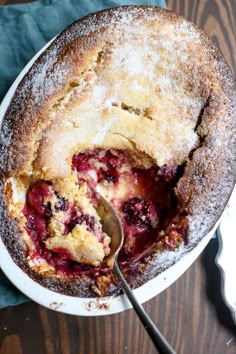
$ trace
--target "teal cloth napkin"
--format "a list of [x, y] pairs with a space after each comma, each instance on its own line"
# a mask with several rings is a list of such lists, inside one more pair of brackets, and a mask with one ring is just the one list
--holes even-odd
[[[23, 68], [36, 52], [40, 49], [52, 38], [70, 24], [76, 20], [90, 13], [98, 11], [107, 8], [125, 5], [147, 5], [158, 6], [166, 8], [165, 0], [148, 0], [144, 1], [120, 0], [95, 0], [91, 1], [81, 0], [43, 0], [28, 4], [11, 5], [0, 7], [0, 103], [14, 80]], [[19, 304], [29, 299], [19, 292], [0, 271], [0, 308]]]

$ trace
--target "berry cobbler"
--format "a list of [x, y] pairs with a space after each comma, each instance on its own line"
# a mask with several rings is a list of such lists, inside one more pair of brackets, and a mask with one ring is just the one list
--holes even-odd
[[222, 213], [235, 184], [236, 167], [235, 156], [235, 117], [236, 107], [235, 84], [227, 64], [212, 41], [196, 26], [174, 13], [154, 7], [140, 6], [127, 6], [92, 14], [74, 23], [61, 33], [37, 59], [18, 86], [3, 118], [0, 140], [0, 166], [1, 176], [0, 185], [1, 237], [14, 262], [35, 281], [51, 290], [78, 297], [87, 297], [116, 295], [120, 293], [120, 285], [107, 259], [109, 255], [112, 236], [104, 232], [98, 206], [100, 194], [112, 205], [121, 220], [125, 237], [118, 261], [124, 275], [132, 288], [140, 286], [174, 264], [197, 245], [214, 226]]

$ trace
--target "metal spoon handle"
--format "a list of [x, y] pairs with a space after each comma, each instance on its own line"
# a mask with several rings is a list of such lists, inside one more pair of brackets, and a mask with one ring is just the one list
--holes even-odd
[[114, 265], [114, 270], [117, 276], [122, 283], [124, 291], [141, 321], [144, 327], [148, 333], [153, 342], [153, 343], [160, 354], [177, 354], [170, 345], [165, 338], [160, 332], [145, 311], [143, 307], [137, 300], [135, 296], [130, 287], [126, 281], [122, 273], [119, 268], [117, 260], [115, 260]]

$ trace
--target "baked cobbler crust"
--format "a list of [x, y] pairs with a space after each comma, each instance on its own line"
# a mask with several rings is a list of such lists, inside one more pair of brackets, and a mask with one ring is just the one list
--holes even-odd
[[72, 158], [76, 153], [90, 149], [118, 149], [127, 151], [133, 156], [137, 164], [147, 169], [154, 164], [158, 166], [181, 166], [182, 172], [175, 186], [175, 192], [180, 204], [188, 211], [188, 243], [182, 244], [173, 252], [158, 250], [139, 264], [139, 273], [134, 276], [125, 274], [133, 287], [140, 285], [171, 265], [197, 244], [213, 227], [223, 211], [235, 183], [236, 167], [235, 155], [236, 105], [235, 83], [224, 59], [212, 41], [196, 26], [174, 13], [156, 7], [128, 6], [92, 14], [74, 23], [58, 36], [36, 61], [19, 85], [3, 118], [1, 130], [1, 154], [0, 158], [1, 180], [1, 236], [15, 262], [32, 277], [51, 289], [78, 296], [89, 296], [95, 292], [102, 295], [119, 292], [112, 270], [103, 270], [98, 280], [86, 274], [82, 278], [70, 277], [66, 279], [39, 274], [28, 266], [26, 259], [26, 244], [20, 236], [25, 233], [24, 225], [15, 218], [25, 203], [24, 197], [14, 198], [14, 192], [24, 195], [29, 185], [38, 180], [62, 180], [71, 177]]

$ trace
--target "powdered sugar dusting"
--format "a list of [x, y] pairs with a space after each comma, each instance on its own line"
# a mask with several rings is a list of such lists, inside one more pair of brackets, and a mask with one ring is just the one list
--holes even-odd
[[[70, 52], [65, 50], [64, 44], [74, 43], [79, 39], [83, 42], [74, 48], [76, 56], [81, 56], [92, 48], [94, 44], [104, 40], [103, 31], [106, 31], [107, 42], [117, 44], [111, 50], [111, 62], [107, 57], [107, 73], [110, 69], [114, 76], [106, 77], [100, 88], [93, 86], [94, 99], [104, 105], [111, 100], [111, 96], [115, 96], [119, 106], [123, 102], [137, 109], [156, 111], [160, 109], [153, 104], [156, 99], [152, 92], [163, 88], [159, 85], [154, 86], [153, 83], [165, 77], [174, 84], [173, 78], [165, 73], [172, 67], [176, 72], [176, 64], [170, 62], [173, 52], [181, 45], [183, 58], [189, 59], [184, 53], [191, 47], [191, 40], [197, 40], [199, 36], [196, 30], [188, 31], [189, 23], [183, 20], [175, 23], [168, 23], [165, 18], [165, 11], [149, 7], [123, 7], [90, 15], [72, 25], [58, 37], [37, 61], [21, 84], [21, 88], [13, 100], [11, 107], [14, 111], [14, 105], [17, 105], [17, 113], [14, 117], [15, 122], [20, 121], [25, 111], [25, 105], [28, 104], [28, 118], [24, 120], [25, 125], [18, 127], [18, 134], [21, 135], [33, 117], [38, 115], [46, 101], [59, 94], [61, 89], [65, 89], [65, 85], [75, 69], [76, 62], [71, 62]], [[3, 152], [2, 159], [4, 165], [26, 163], [29, 170], [28, 156], [22, 157], [22, 161], [15, 161], [13, 155], [10, 160]], [[2, 138], [6, 151], [11, 141], [9, 137], [12, 131], [4, 125]], [[95, 137], [98, 133], [93, 125], [94, 123], [100, 130], [99, 117], [96, 113], [89, 126]], [[160, 157], [159, 162], [164, 164], [170, 155], [169, 151], [159, 151]], [[111, 92], [104, 100], [97, 95], [102, 94], [102, 88]], [[126, 136], [132, 139], [142, 150], [146, 150], [147, 146], [141, 146], [139, 141], [135, 141], [131, 133]], [[89, 110], [92, 110], [95, 104], [100, 113], [104, 111], [91, 100]], [[158, 120], [164, 122], [163, 117], [160, 111]], [[77, 88], [70, 93], [76, 97]], [[160, 146], [166, 145], [167, 141], [160, 141]], [[172, 98], [172, 91], [167, 94]], [[177, 152], [177, 159], [182, 159]], [[165, 67], [165, 56], [168, 60]], [[156, 32], [154, 24], [158, 24]], [[19, 149], [22, 142], [18, 141]], [[40, 134], [38, 129], [34, 134]], [[135, 99], [130, 102], [132, 95]], [[93, 33], [96, 39], [91, 38]], [[188, 140], [192, 139], [191, 133]], [[82, 92], [80, 87], [78, 94]], [[56, 110], [54, 116], [58, 116]], [[150, 129], [156, 129], [153, 125]], [[121, 133], [119, 128], [116, 132]], [[74, 126], [78, 125], [76, 120]], [[33, 132], [27, 133], [31, 136]], [[47, 130], [47, 123], [44, 128]], [[156, 137], [156, 142], [160, 139]], [[43, 127], [40, 125], [41, 132]], [[92, 142], [93, 138], [88, 140]], [[34, 154], [33, 150], [30, 154]]]
[[94, 139], [93, 142], [95, 145], [100, 145], [104, 140], [107, 133], [119, 118], [118, 114], [117, 116], [114, 115], [102, 128], [98, 133]]
[[[31, 90], [35, 98], [36, 104], [44, 101], [45, 97], [45, 93], [46, 91], [50, 97], [55, 93], [57, 87], [62, 85], [66, 79], [68, 73], [68, 69], [66, 63], [62, 63], [58, 64], [57, 62], [56, 49], [55, 49], [47, 56], [47, 61], [40, 64], [38, 68], [37, 73], [34, 78]], [[53, 66], [54, 70], [52, 71]]]
[[[193, 35], [187, 36], [186, 25], [181, 26], [177, 24], [167, 25], [163, 23], [156, 33], [153, 26], [148, 27], [144, 21], [137, 16], [143, 9], [127, 12], [114, 12], [107, 35], [107, 48], [102, 62], [92, 63], [90, 67], [94, 67], [95, 78], [87, 83], [85, 87], [75, 88], [70, 95], [78, 103], [66, 113], [69, 120], [81, 129], [71, 132], [65, 142], [71, 146], [78, 140], [81, 146], [85, 144], [97, 144], [102, 147], [110, 139], [111, 134], [121, 135], [129, 141], [134, 142], [139, 149], [144, 151], [153, 157], [160, 166], [172, 160], [182, 163], [187, 157], [190, 150], [198, 144], [198, 136], [194, 130], [196, 124], [196, 120], [207, 97], [202, 93], [202, 87], [191, 87], [195, 74], [199, 69], [199, 63], [197, 57], [189, 63], [190, 54], [198, 41], [198, 35], [196, 35], [196, 44], [191, 42]], [[59, 107], [56, 116], [60, 116], [62, 107], [74, 104], [72, 100], [68, 100], [66, 96]], [[162, 22], [161, 18], [151, 11], [149, 19]], [[54, 150], [49, 153], [51, 162], [58, 160]], [[136, 21], [124, 31], [122, 24], [133, 21], [135, 16]], [[91, 26], [94, 16], [88, 19], [90, 31], [97, 31], [96, 27]], [[103, 13], [100, 25], [105, 26], [107, 19], [107, 15]], [[48, 143], [44, 146], [46, 151], [50, 150], [51, 140], [49, 131]], [[133, 120], [133, 113], [138, 112], [139, 119]], [[58, 149], [60, 160], [64, 154], [66, 160], [68, 160], [66, 153], [62, 154]], [[208, 86], [207, 79], [202, 85]], [[181, 45], [181, 54], [177, 51]], [[85, 34], [83, 27], [80, 33]], [[65, 140], [65, 134], [60, 138]], [[55, 173], [55, 163], [52, 167]], [[62, 171], [66, 171], [65, 164]], [[203, 92], [208, 92], [207, 87]], [[187, 73], [185, 67], [189, 67]], [[184, 129], [185, 135], [181, 134]]]
[[235, 86], [228, 68], [215, 47], [202, 32], [188, 22], [169, 12], [146, 7], [125, 7], [91, 15], [77, 22], [59, 36], [38, 60], [21, 83], [4, 118], [1, 130], [1, 165], [3, 172], [11, 174], [19, 171], [28, 174], [42, 171], [47, 178], [63, 177], [71, 173], [71, 157], [75, 152], [96, 146], [100, 147], [127, 148], [150, 155], [159, 165], [188, 162], [185, 171], [176, 188], [178, 195], [189, 208], [192, 215], [188, 217], [189, 222], [190, 242], [188, 246], [184, 245], [176, 252], [165, 252], [150, 262], [149, 272], [155, 274], [161, 265], [170, 266], [206, 234], [221, 214], [235, 182], [236, 169], [235, 162], [235, 115], [236, 109]]

